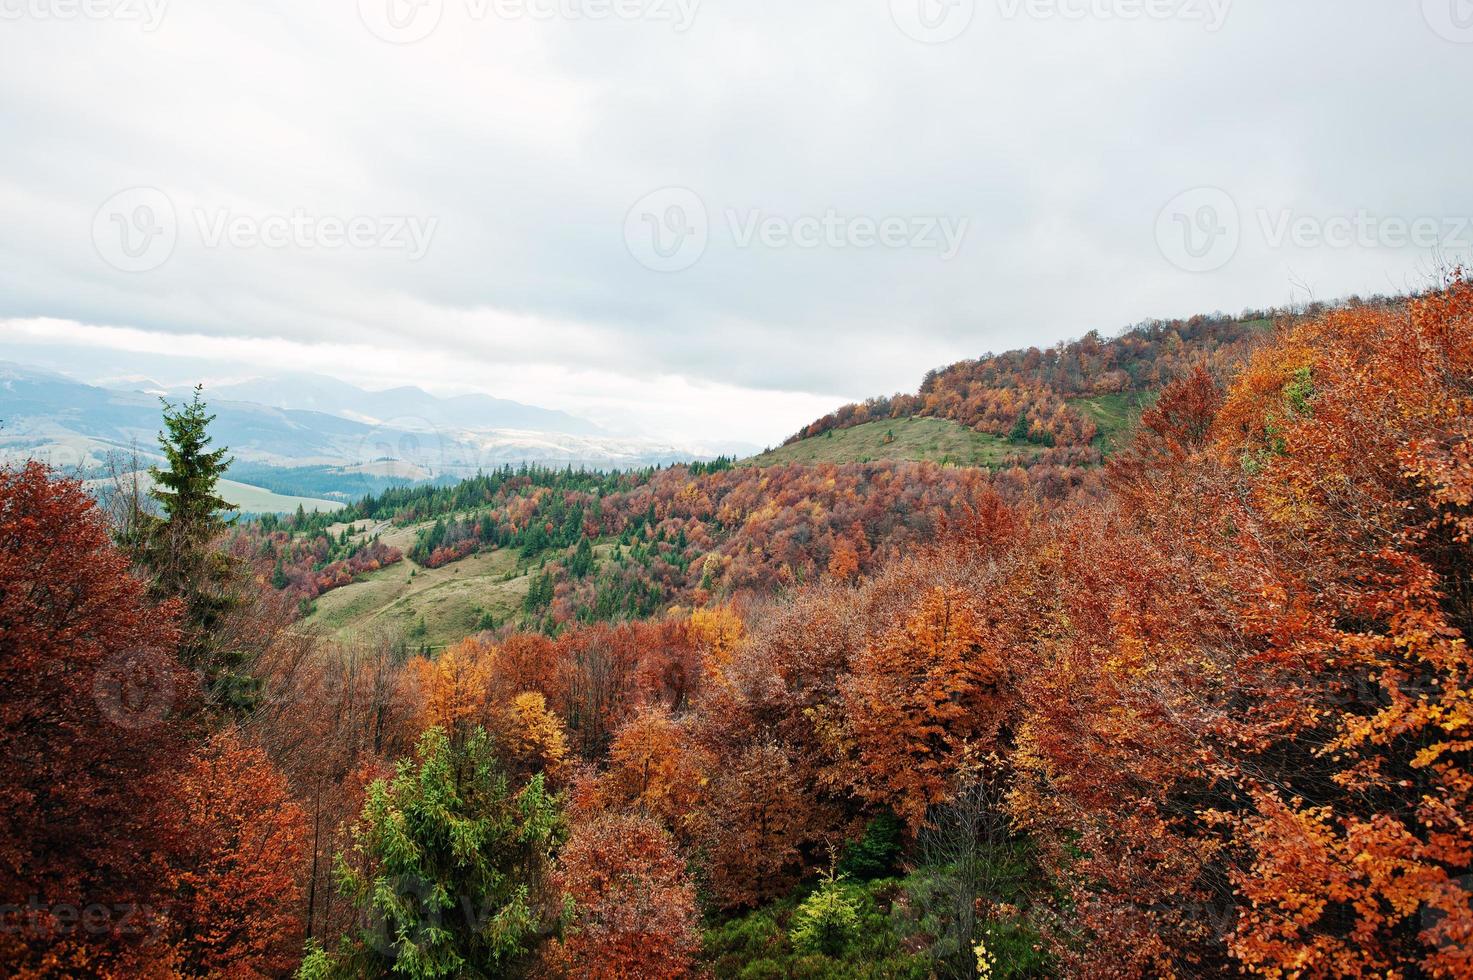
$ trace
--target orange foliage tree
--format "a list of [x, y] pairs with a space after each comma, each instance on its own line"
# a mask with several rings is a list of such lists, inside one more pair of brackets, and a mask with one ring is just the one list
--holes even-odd
[[178, 776], [174, 798], [176, 852], [171, 871], [170, 932], [182, 973], [201, 976], [266, 977], [289, 973], [300, 959], [303, 937], [301, 868], [308, 833], [302, 809], [290, 798], [286, 782], [261, 749], [244, 741], [236, 731], [226, 729], [201, 747]]
[[862, 776], [854, 788], [872, 802], [887, 804], [915, 830], [924, 824], [928, 808], [947, 799], [970, 754], [987, 750], [1003, 715], [999, 690], [1005, 677], [1003, 653], [996, 648], [971, 594], [938, 585], [925, 592], [902, 624], [885, 633], [859, 656], [850, 677], [842, 684], [844, 717], [854, 742]]
[[744, 635], [743, 623], [739, 615], [728, 605], [710, 608], [698, 609], [691, 613], [688, 627], [690, 636], [700, 653], [702, 665], [707, 678], [715, 678], [730, 663]]
[[618, 810], [631, 811], [660, 820], [663, 825], [682, 838], [701, 795], [712, 762], [709, 756], [691, 737], [689, 725], [673, 717], [662, 705], [651, 705], [641, 710], [616, 733], [610, 750], [607, 768], [599, 782], [599, 794], [605, 804]]
[[525, 692], [515, 696], [509, 704], [500, 708], [493, 718], [491, 732], [502, 754], [504, 764], [515, 774], [526, 776], [541, 772], [553, 780], [557, 777], [568, 754], [566, 735], [560, 720], [548, 710], [543, 695], [537, 692]]
[[[1288, 358], [1262, 354], [1223, 410], [1226, 420], [1261, 419], [1256, 425], [1226, 428], [1216, 449], [1250, 473], [1254, 507], [1294, 587], [1308, 593], [1309, 620], [1300, 632], [1273, 638], [1265, 653], [1307, 665], [1321, 715], [1299, 723], [1317, 738], [1325, 782], [1245, 780], [1256, 806], [1239, 820], [1246, 851], [1233, 879], [1250, 904], [1230, 939], [1234, 955], [1252, 969], [1270, 972], [1287, 968], [1355, 975], [1413, 967], [1435, 976], [1461, 976], [1473, 971], [1473, 917], [1466, 877], [1473, 868], [1473, 659], [1466, 642], [1473, 620], [1473, 568], [1469, 548], [1473, 500], [1473, 285], [1460, 283], [1395, 311], [1367, 308], [1339, 311], [1297, 329], [1285, 346]], [[1278, 381], [1277, 397], [1262, 392]]]
[[421, 700], [420, 731], [439, 726], [456, 745], [463, 744], [478, 727], [489, 729], [496, 706], [492, 682], [494, 648], [476, 637], [470, 637], [446, 649], [436, 659], [418, 658], [412, 662]]
[[1472, 967], [1469, 891], [1473, 729], [1469, 531], [1473, 486], [1467, 461], [1473, 403], [1473, 288], [1459, 284], [1402, 306], [1353, 306], [1304, 321], [1259, 353], [1221, 401], [1199, 375], [1166, 392], [1137, 450], [1114, 470], [1112, 498], [1103, 506], [1082, 507], [1044, 535], [1037, 551], [1039, 593], [1022, 695], [1030, 708], [1018, 732], [1012, 813], [1043, 845], [1052, 869], [1073, 888], [1072, 916], [1092, 939], [1069, 953], [1080, 970], [1140, 974], [1241, 970], [1271, 976], [1465, 976]]

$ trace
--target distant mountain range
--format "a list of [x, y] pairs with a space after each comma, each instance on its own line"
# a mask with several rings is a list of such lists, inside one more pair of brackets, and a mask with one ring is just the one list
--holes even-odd
[[[532, 463], [604, 469], [629, 468], [706, 458], [724, 451], [670, 445], [653, 440], [609, 434], [591, 422], [569, 414], [482, 395], [439, 398], [413, 386], [373, 392], [317, 375], [293, 375], [206, 388], [205, 397], [217, 417], [211, 429], [217, 444], [228, 446], [238, 462], [232, 477], [284, 493], [344, 499], [394, 483], [461, 478], [506, 464]], [[157, 461], [161, 395], [175, 401], [189, 397], [190, 390], [159, 385], [146, 379], [119, 379], [107, 387], [82, 383], [56, 372], [0, 361], [0, 460], [30, 457], [45, 460], [64, 470], [95, 476], [111, 458], [137, 457], [145, 464]]]
[[[239, 402], [279, 409], [324, 413], [374, 424], [411, 428], [435, 427], [474, 430], [511, 429], [586, 436], [604, 435], [604, 430], [592, 422], [561, 411], [545, 409], [479, 394], [440, 398], [416, 387], [400, 387], [379, 391], [369, 391], [336, 379], [319, 375], [299, 374], [272, 378], [262, 378], [212, 387], [207, 394], [214, 400]], [[146, 384], [142, 391], [164, 390], [172, 396], [188, 396], [188, 388], [163, 389]]]

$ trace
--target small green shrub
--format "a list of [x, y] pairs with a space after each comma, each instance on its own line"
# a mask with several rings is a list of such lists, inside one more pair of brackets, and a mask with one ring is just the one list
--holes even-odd
[[705, 961], [714, 977], [743, 980], [927, 980], [933, 975], [927, 958], [906, 951], [890, 907], [890, 899], [901, 892], [898, 881], [889, 879], [863, 884], [833, 883], [843, 892], [855, 916], [855, 925], [843, 949], [836, 956], [800, 948], [793, 935], [800, 927], [800, 909], [822, 891], [827, 882], [821, 882], [817, 889], [804, 889], [763, 908], [709, 927], [705, 934]]
[[794, 913], [789, 933], [794, 948], [802, 952], [819, 953], [833, 957], [842, 956], [857, 937], [860, 923], [857, 901], [849, 894], [849, 889], [837, 878], [829, 876], [817, 890], [800, 904]]

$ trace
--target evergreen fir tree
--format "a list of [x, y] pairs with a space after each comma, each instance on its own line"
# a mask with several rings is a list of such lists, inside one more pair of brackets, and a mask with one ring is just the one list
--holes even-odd
[[203, 672], [207, 692], [215, 703], [230, 709], [243, 709], [250, 705], [254, 683], [241, 672], [249, 653], [226, 645], [229, 632], [220, 628], [225, 617], [242, 602], [238, 581], [239, 565], [215, 543], [228, 524], [222, 514], [236, 509], [216, 493], [219, 479], [232, 462], [226, 448], [212, 449], [208, 428], [213, 419], [201, 397], [202, 386], [197, 386], [190, 403], [175, 405], [163, 400], [163, 428], [158, 439], [168, 466], [149, 470], [154, 486], [150, 493], [160, 506], [163, 516], [150, 520], [135, 547], [135, 557], [152, 575], [151, 589], [156, 599], [179, 598], [185, 606], [181, 624], [180, 659], [185, 665]]
[[511, 782], [499, 766], [489, 738], [479, 729], [466, 745], [457, 747], [436, 727], [422, 737], [415, 760], [400, 760], [393, 779], [371, 784], [354, 835], [354, 861], [339, 857], [337, 872], [341, 887], [372, 925], [332, 953], [313, 947], [301, 970], [304, 977], [401, 975], [416, 978], [508, 976], [524, 973], [540, 930], [551, 924], [545, 884], [552, 853], [565, 834], [564, 821], [540, 774], [520, 786]]
[[569, 570], [571, 574], [580, 579], [586, 577], [593, 568], [594, 560], [591, 544], [588, 538], [585, 536], [580, 538], [579, 543], [569, 564]]
[[150, 473], [154, 486], [150, 493], [160, 504], [170, 528], [186, 533], [193, 541], [211, 538], [226, 525], [220, 513], [237, 509], [215, 493], [218, 481], [234, 460], [228, 458], [228, 449], [208, 450], [212, 440], [207, 431], [215, 416], [209, 414], [201, 396], [202, 386], [196, 386], [192, 402], [176, 406], [162, 399], [165, 430], [159, 433], [158, 440], [168, 464], [167, 470], [152, 466]]
[[1009, 439], [1016, 443], [1025, 442], [1029, 441], [1031, 425], [1026, 411], [1020, 413], [1013, 426], [1009, 435]]

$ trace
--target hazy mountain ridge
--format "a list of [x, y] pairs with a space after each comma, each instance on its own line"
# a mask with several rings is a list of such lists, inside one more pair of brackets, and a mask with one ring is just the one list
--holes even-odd
[[312, 374], [294, 374], [280, 377], [264, 377], [218, 385], [211, 389], [214, 398], [256, 404], [280, 409], [322, 412], [372, 424], [397, 424], [408, 428], [410, 419], [431, 425], [471, 430], [518, 429], [574, 435], [595, 436], [606, 432], [601, 426], [572, 414], [481, 394], [468, 394], [440, 397], [410, 385], [381, 390], [368, 390], [331, 377]]
[[[475, 394], [442, 399], [414, 387], [372, 393], [330, 378], [296, 376], [278, 381], [239, 382], [204, 391], [216, 421], [212, 427], [216, 441], [259, 475], [264, 468], [319, 469], [316, 492], [324, 492], [323, 482], [342, 484], [335, 496], [354, 496], [382, 483], [465, 477], [483, 469], [524, 462], [590, 468], [626, 468], [708, 458], [722, 450], [678, 446], [637, 436], [616, 436], [570, 414]], [[79, 382], [58, 373], [13, 362], [0, 362], [0, 459], [39, 457], [66, 471], [96, 472], [112, 454], [137, 455], [145, 464], [157, 461], [155, 439], [160, 423], [160, 387], [175, 401], [188, 391], [144, 381], [152, 391], [126, 391]], [[254, 398], [317, 405], [317, 409], [268, 404]]]

